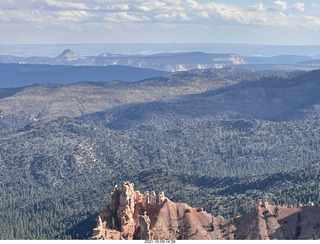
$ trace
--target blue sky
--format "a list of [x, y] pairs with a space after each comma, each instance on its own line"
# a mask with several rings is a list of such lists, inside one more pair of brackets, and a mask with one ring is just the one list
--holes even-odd
[[280, 44], [285, 45], [320, 45], [320, 2], [316, 0], [303, 1], [295, 0], [258, 1], [254, 0], [160, 0], [26, 0], [8, 0], [0, 2], [0, 29], [1, 33], [0, 44], [93, 43], [133, 43], [137, 42], [170, 43], [191, 43], [195, 42], [218, 43]]

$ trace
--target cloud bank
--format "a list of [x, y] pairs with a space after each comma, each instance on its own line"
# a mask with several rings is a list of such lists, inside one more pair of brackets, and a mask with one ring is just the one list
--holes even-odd
[[251, 25], [301, 27], [319, 28], [319, 24], [320, 16], [308, 15], [304, 14], [305, 8], [305, 3], [299, 2], [290, 5], [285, 1], [278, 0], [266, 5], [261, 2], [246, 8], [241, 8], [233, 5], [214, 3], [200, 3], [195, 0], [151, 0], [147, 1], [135, 0], [63, 0], [11, 0], [0, 2], [0, 21], [6, 23], [27, 22], [37, 22], [57, 24], [76, 23], [88, 23], [92, 22], [99, 23], [106, 23], [140, 22], [148, 24], [153, 23], [165, 23], [169, 22], [173, 24], [186, 23], [198, 23], [206, 25], [233, 24], [242, 24]]
[[257, 0], [257, 3], [249, 6], [211, 2], [204, 3], [199, 0], [85, 0], [9, 0], [0, 2], [0, 30], [5, 31], [22, 30], [59, 30], [75, 32], [103, 32], [112, 30], [118, 34], [122, 31], [141, 31], [146, 28], [163, 30], [182, 29], [213, 28], [240, 27], [257, 28], [261, 27], [318, 30], [320, 26], [320, 12], [314, 10], [320, 8], [320, 4], [278, 0], [274, 1]]

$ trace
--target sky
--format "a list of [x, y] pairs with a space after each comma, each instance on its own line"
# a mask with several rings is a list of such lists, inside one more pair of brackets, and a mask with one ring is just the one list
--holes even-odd
[[320, 45], [320, 1], [316, 0], [297, 1], [293, 0], [260, 1], [250, 0], [132, 0], [0, 0], [0, 29], [1, 33], [0, 44], [48, 44], [71, 43], [236, 43], [259, 44], [288, 45]]

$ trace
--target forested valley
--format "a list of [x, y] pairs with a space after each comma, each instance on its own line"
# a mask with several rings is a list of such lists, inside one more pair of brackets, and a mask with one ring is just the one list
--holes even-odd
[[[230, 218], [250, 211], [258, 199], [266, 199], [274, 205], [296, 205], [310, 201], [320, 204], [320, 161], [320, 71], [300, 72], [254, 72], [233, 68], [219, 70], [194, 70], [128, 84], [121, 82], [83, 82], [70, 85], [36, 85], [24, 88], [0, 90], [1, 139], [0, 144], [0, 239], [86, 239], [91, 236], [97, 214], [106, 203], [115, 184], [120, 185], [123, 180], [131, 181], [141, 190], [163, 191], [172, 201], [185, 202], [194, 207], [203, 207], [205, 211]], [[49, 98], [44, 101], [43, 93]]]

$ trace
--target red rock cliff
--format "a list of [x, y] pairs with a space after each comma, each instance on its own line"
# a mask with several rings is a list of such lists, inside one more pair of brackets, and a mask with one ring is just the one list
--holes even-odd
[[165, 239], [169, 240], [176, 239], [199, 240], [226, 240], [239, 239], [258, 240], [281, 239], [315, 239], [320, 237], [320, 207], [317, 207], [310, 203], [305, 206], [293, 207], [280, 207], [270, 206], [267, 201], [263, 201], [258, 202], [254, 210], [249, 213], [237, 218], [229, 219], [225, 219], [221, 216], [214, 217], [200, 208], [193, 208], [184, 203], [175, 203], [171, 201], [160, 191], [158, 199], [155, 192], [146, 192], [142, 194], [138, 191], [134, 191], [134, 184], [129, 182], [124, 182], [120, 191], [116, 185], [111, 197], [110, 203], [99, 213], [96, 227], [93, 231], [93, 235], [92, 239], [121, 240], [143, 239], [148, 240]]

